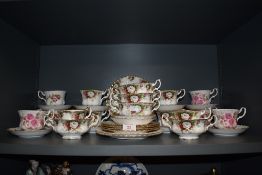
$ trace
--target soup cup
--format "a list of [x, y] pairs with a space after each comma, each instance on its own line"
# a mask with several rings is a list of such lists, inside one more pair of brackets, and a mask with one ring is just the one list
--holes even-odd
[[217, 119], [215, 115], [211, 117], [215, 119], [211, 121], [207, 119], [186, 120], [176, 120], [175, 118], [165, 117], [167, 116], [162, 116], [161, 119], [163, 126], [169, 127], [172, 131], [178, 135], [180, 139], [184, 139], [189, 140], [194, 139], [198, 139], [201, 134], [205, 132], [216, 123]]
[[149, 82], [140, 77], [136, 76], [129, 76], [131, 75], [123, 77], [118, 80], [114, 81], [112, 85], [113, 88], [118, 88], [120, 86], [131, 84], [147, 83]]
[[144, 116], [151, 115], [159, 108], [160, 104], [158, 100], [157, 100], [152, 103], [122, 103], [118, 101], [115, 101], [111, 99], [110, 102], [110, 109], [111, 113], [114, 113], [118, 115], [133, 116], [139, 116], [143, 115]]
[[156, 83], [146, 83], [130, 84], [120, 86], [117, 88], [111, 88], [111, 93], [126, 94], [130, 94], [147, 93], [154, 93], [154, 91], [159, 89], [161, 87], [161, 83], [160, 79], [159, 79], [154, 82]]
[[[237, 127], [238, 120], [244, 117], [246, 113], [246, 108], [244, 107], [239, 108], [241, 109], [213, 109], [213, 114], [217, 116], [218, 120], [218, 121], [215, 125], [215, 127], [220, 129], [233, 128], [233, 129]], [[243, 113], [242, 114], [242, 115], [239, 114]]]
[[158, 100], [160, 99], [161, 91], [159, 90], [154, 90], [154, 93], [147, 93], [131, 94], [121, 94], [115, 93], [117, 94], [111, 93], [110, 96], [111, 99], [120, 101], [122, 103], [152, 103], [156, 100]]
[[85, 133], [92, 127], [97, 125], [99, 121], [99, 119], [97, 115], [91, 115], [92, 113], [91, 109], [89, 107], [88, 110], [66, 110], [60, 111], [61, 115], [61, 118], [56, 118], [50, 117], [46, 119], [46, 124], [51, 127], [52, 127], [54, 131], [61, 135], [63, 139], [81, 139], [81, 136]]
[[165, 112], [159, 112], [160, 116], [162, 117], [169, 118], [180, 121], [187, 120], [192, 120], [207, 119], [211, 119], [212, 112], [210, 107], [209, 109], [199, 111], [189, 110], [181, 109], [181, 110]]
[[161, 90], [160, 106], [161, 105], [176, 105], [180, 99], [181, 100], [184, 97], [186, 92], [185, 89], [180, 89], [182, 90]]

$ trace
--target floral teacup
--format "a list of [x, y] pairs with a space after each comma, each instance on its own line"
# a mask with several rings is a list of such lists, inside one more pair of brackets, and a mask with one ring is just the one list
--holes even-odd
[[177, 91], [179, 90], [162, 90], [161, 92], [160, 105], [176, 105], [180, 99], [181, 100], [185, 95], [185, 89], [180, 89], [182, 90]]
[[185, 139], [189, 140], [194, 139], [198, 139], [200, 134], [204, 133], [205, 132], [216, 123], [217, 119], [216, 116], [212, 116], [211, 119], [216, 118], [212, 121], [207, 119], [186, 120], [177, 120], [174, 118], [169, 117], [165, 116], [162, 116], [161, 119], [163, 125], [170, 128], [172, 131], [178, 135], [180, 139]]
[[159, 79], [154, 82], [156, 83], [145, 83], [131, 84], [119, 86], [118, 88], [111, 88], [110, 93], [119, 94], [130, 94], [147, 93], [154, 93], [154, 91], [159, 89], [161, 87], [161, 83], [160, 79]]
[[[213, 109], [213, 114], [217, 116], [218, 120], [218, 121], [214, 126], [217, 128], [222, 129], [231, 128], [235, 128], [237, 127], [237, 123], [239, 119], [244, 117], [246, 113], [246, 109], [245, 107], [241, 107], [238, 111], [238, 109]], [[238, 114], [242, 113], [243, 111], [243, 114], [241, 115]]]
[[65, 97], [66, 91], [62, 90], [52, 90], [50, 91], [38, 91], [38, 95], [39, 99], [43, 100], [44, 102], [45, 100], [46, 105], [64, 105], [65, 103]]
[[24, 130], [39, 130], [44, 128], [45, 126], [45, 119], [50, 113], [50, 111], [32, 110], [19, 110], [18, 113], [20, 117], [20, 122], [19, 127]]
[[215, 87], [212, 91], [210, 90], [199, 90], [191, 91], [189, 92], [191, 96], [192, 101], [191, 102], [192, 105], [199, 105], [210, 104], [211, 100], [215, 97], [216, 97], [218, 93], [218, 89], [216, 88]]
[[82, 105], [97, 105], [97, 106], [102, 104], [103, 100], [104, 100], [109, 97], [106, 94], [108, 93], [107, 89], [106, 91], [94, 90], [80, 90], [82, 97]]

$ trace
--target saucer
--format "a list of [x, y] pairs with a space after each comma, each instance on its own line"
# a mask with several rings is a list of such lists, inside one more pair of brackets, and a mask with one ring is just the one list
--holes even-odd
[[[107, 106], [95, 105], [91, 105], [89, 106], [93, 112], [102, 112], [106, 110], [107, 110]], [[87, 108], [87, 105], [75, 105], [73, 106], [77, 109], [83, 110]]]
[[183, 109], [185, 106], [186, 105], [160, 105], [159, 109], [157, 110], [161, 112], [166, 111], [171, 111]]
[[231, 137], [236, 136], [237, 136], [247, 130], [250, 127], [243, 125], [237, 125], [237, 127], [233, 129], [220, 129], [212, 127], [207, 130], [217, 136]]
[[6, 130], [8, 131], [12, 134], [17, 136], [21, 138], [31, 139], [32, 138], [38, 138], [43, 136], [49, 133], [52, 129], [47, 127], [43, 129], [39, 130], [31, 130], [33, 131], [22, 130], [21, 128], [18, 127], [14, 128], [10, 128]]
[[97, 127], [96, 132], [96, 133], [100, 135], [107, 136], [114, 138], [121, 139], [143, 139], [147, 137], [152, 136], [159, 135], [163, 133], [162, 129], [160, 129], [156, 131], [151, 132], [135, 131], [122, 131], [110, 132], [104, 131], [100, 128], [102, 127]]
[[202, 105], [186, 105], [186, 108], [192, 110], [203, 110], [209, 108], [213, 109], [214, 108], [218, 105], [216, 104], [206, 104]]
[[136, 159], [132, 157], [111, 157], [101, 164], [98, 168], [95, 175], [114, 175], [118, 174], [125, 175], [132, 175], [130, 174], [137, 175], [148, 175], [148, 172], [144, 165]]
[[70, 105], [38, 105], [40, 109], [45, 110], [53, 110], [51, 109], [58, 110], [65, 110], [70, 108], [72, 106]]

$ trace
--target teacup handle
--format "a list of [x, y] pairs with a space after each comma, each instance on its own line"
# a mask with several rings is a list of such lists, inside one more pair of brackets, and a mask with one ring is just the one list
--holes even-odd
[[155, 100], [159, 100], [161, 97], [161, 91], [158, 89], [154, 89], [153, 92], [153, 103]]
[[159, 100], [153, 100], [154, 104], [154, 109], [153, 107], [152, 111], [155, 111], [159, 109], [160, 105], [160, 104]]
[[[85, 119], [89, 119], [92, 113], [92, 109], [88, 106], [84, 109], [85, 113]], [[88, 113], [88, 114], [87, 115], [87, 113]]]
[[246, 112], [246, 108], [245, 107], [241, 107], [238, 114], [241, 114], [239, 113], [243, 112], [243, 114], [237, 117], [237, 121], [245, 116]]
[[172, 129], [171, 122], [170, 123], [169, 115], [162, 114], [161, 117], [161, 121], [163, 125], [163, 126], [170, 127], [168, 128]]
[[102, 93], [103, 98], [102, 96], [101, 100], [101, 104], [105, 99], [108, 99], [109, 95], [110, 97], [109, 90], [108, 89], [106, 90]]
[[[45, 101], [46, 102], [46, 99], [44, 97], [47, 96], [44, 94], [44, 92], [41, 91], [40, 90], [38, 91], [38, 98]], [[41, 96], [41, 95], [43, 95]], [[44, 96], [42, 97], [42, 96]]]
[[[156, 83], [153, 83], [153, 88], [154, 86], [156, 90], [157, 89], [158, 90], [161, 86], [161, 81], [162, 80], [158, 79], [154, 82]], [[157, 87], [156, 86], [158, 83], [159, 85]]]
[[101, 121], [102, 123], [105, 119], [106, 121], [110, 116], [110, 112], [108, 111], [103, 112], [105, 113], [102, 113], [101, 119], [102, 117]]
[[178, 102], [178, 101], [184, 97], [186, 93], [185, 89], [181, 89], [181, 91], [180, 89], [177, 95], [179, 96], [176, 101]]
[[209, 108], [204, 110], [204, 115], [206, 112], [206, 110], [209, 110], [209, 114], [208, 117], [204, 118], [205, 119], [209, 119], [213, 117], [211, 117], [212, 115], [212, 111], [211, 107]]
[[218, 88], [214, 88], [210, 93], [211, 97], [209, 98], [209, 102], [211, 102], [213, 98], [215, 98], [217, 96], [218, 92]]
[[209, 124], [206, 128], [206, 130], [208, 130], [211, 126], [212, 128], [217, 121], [217, 117], [218, 116], [214, 115], [211, 117], [214, 118], [214, 121]]
[[[93, 115], [89, 118], [91, 118], [91, 120], [89, 124], [88, 128], [91, 128], [98, 125], [99, 121], [99, 117], [97, 115]], [[91, 113], [90, 112], [90, 114], [91, 114]]]
[[[53, 128], [51, 129], [55, 129], [54, 128], [53, 124], [54, 126], [54, 116], [55, 110], [53, 109], [51, 110], [49, 110], [45, 115], [44, 121], [44, 125], [46, 125]], [[49, 117], [50, 113], [52, 113], [52, 114], [51, 118], [50, 115]]]

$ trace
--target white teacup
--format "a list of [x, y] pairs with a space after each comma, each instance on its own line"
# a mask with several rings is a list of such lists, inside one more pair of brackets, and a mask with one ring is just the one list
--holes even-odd
[[181, 100], [184, 97], [186, 92], [185, 89], [180, 89], [182, 90], [162, 90], [161, 92], [160, 105], [176, 105], [180, 99]]
[[[217, 128], [222, 129], [232, 128], [236, 128], [238, 120], [244, 117], [246, 113], [246, 109], [245, 107], [241, 107], [238, 111], [238, 109], [214, 109], [212, 110], [214, 115], [216, 115], [218, 120], [214, 126]], [[238, 115], [241, 113], [243, 113], [242, 115]]]
[[38, 98], [44, 101], [45, 101], [46, 105], [64, 105], [65, 103], [65, 97], [66, 91], [62, 90], [56, 90], [44, 91], [40, 91], [39, 89], [38, 94]]
[[216, 97], [218, 93], [218, 89], [216, 88], [215, 88], [211, 90], [197, 90], [191, 91], [189, 92], [191, 96], [192, 101], [191, 102], [192, 105], [199, 105], [210, 104], [211, 100], [215, 97]]
[[20, 117], [20, 122], [19, 127], [24, 130], [40, 130], [44, 128], [45, 126], [45, 119], [50, 113], [50, 111], [32, 110], [19, 110], [18, 113]]
[[97, 90], [93, 90], [89, 89], [91, 90], [80, 90], [82, 97], [82, 105], [88, 105], [92, 106], [97, 105], [95, 106], [101, 105], [104, 100], [108, 98], [108, 94], [109, 95], [107, 90], [105, 91]]

